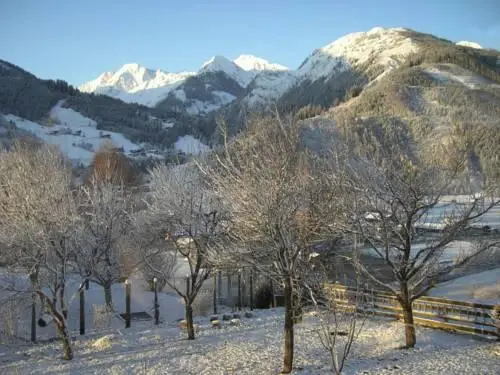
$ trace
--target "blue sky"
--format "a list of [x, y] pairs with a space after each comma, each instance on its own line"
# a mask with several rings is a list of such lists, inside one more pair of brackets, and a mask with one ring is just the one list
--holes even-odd
[[42, 78], [60, 78], [77, 85], [94, 78], [102, 72], [116, 69], [125, 63], [135, 62], [150, 68], [160, 68], [170, 71], [197, 70], [204, 61], [217, 54], [233, 59], [242, 54], [252, 54], [295, 69], [314, 50], [350, 32], [366, 31], [375, 26], [392, 27], [406, 27], [440, 36], [454, 41], [463, 40], [474, 41], [486, 47], [500, 49], [500, 0], [437, 0], [438, 5], [426, 0], [400, 1], [344, 1], [308, 1], [282, 0], [225, 1], [121, 0], [0, 0], [0, 58], [16, 64]]

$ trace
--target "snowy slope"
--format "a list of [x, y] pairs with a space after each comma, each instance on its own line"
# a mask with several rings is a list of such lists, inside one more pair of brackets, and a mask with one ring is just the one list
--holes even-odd
[[186, 135], [178, 138], [174, 145], [175, 149], [183, 152], [187, 154], [198, 154], [205, 151], [209, 150], [209, 147], [197, 139], [190, 135]]
[[[198, 72], [190, 72], [172, 73], [161, 70], [152, 70], [135, 63], [125, 64], [116, 71], [103, 73], [93, 80], [83, 84], [78, 88], [83, 92], [91, 92], [103, 94], [117, 98], [129, 103], [133, 102], [152, 107], [162, 101], [171, 91], [180, 101], [186, 101], [186, 95], [182, 88], [182, 84], [189, 77], [209, 72], [223, 72], [242, 87], [247, 87], [254, 78], [261, 73], [285, 72], [288, 68], [251, 55], [242, 55], [231, 61], [222, 56], [215, 56], [204, 63]], [[197, 114], [210, 112], [235, 99], [226, 96], [223, 100], [209, 103], [197, 102], [187, 106], [188, 114]]]
[[124, 65], [115, 72], [106, 72], [102, 74], [96, 79], [79, 86], [79, 90], [83, 92], [92, 92], [104, 94], [120, 99], [126, 102], [134, 102], [149, 106], [153, 106], [163, 98], [180, 83], [190, 76], [196, 74], [190, 72], [172, 73], [159, 70], [151, 70], [134, 63]]
[[492, 84], [489, 80], [477, 74], [465, 69], [455, 66], [452, 67], [448, 64], [441, 64], [440, 67], [448, 67], [448, 71], [441, 68], [431, 67], [422, 70], [430, 75], [439, 82], [447, 84], [459, 84], [464, 86], [470, 89], [477, 89], [482, 85], [486, 85], [500, 87], [500, 85], [496, 85]]
[[446, 282], [440, 284], [435, 288], [430, 291], [429, 295], [449, 298], [449, 299], [469, 301], [473, 302], [489, 304], [497, 304], [500, 300], [500, 268], [482, 272], [462, 277]]
[[[231, 61], [223, 56], [217, 55], [205, 62], [197, 73], [186, 72], [180, 73], [170, 73], [159, 70], [154, 71], [135, 64], [126, 64], [116, 71], [103, 73], [96, 79], [80, 86], [80, 90], [87, 92], [96, 92], [115, 97], [127, 102], [135, 102], [149, 106], [154, 106], [163, 100], [172, 92], [181, 102], [185, 102], [186, 94], [183, 90], [182, 85], [188, 77], [203, 75], [208, 72], [222, 72], [248, 91], [244, 102], [250, 106], [263, 104], [277, 99], [293, 86], [305, 80], [313, 81], [330, 77], [368, 62], [374, 65], [380, 64], [389, 69], [396, 67], [407, 55], [416, 51], [417, 47], [414, 41], [403, 33], [404, 29], [394, 29], [374, 28], [369, 31], [349, 34], [317, 50], [304, 61], [297, 72], [289, 71], [286, 67], [252, 55], [244, 54]], [[202, 114], [215, 110], [229, 101], [187, 103], [185, 109], [188, 114]]]
[[86, 165], [90, 165], [94, 152], [98, 149], [102, 142], [108, 139], [112, 141], [117, 147], [123, 147], [126, 154], [140, 146], [125, 138], [122, 134], [107, 131], [103, 131], [96, 129], [96, 122], [83, 116], [72, 109], [62, 107], [63, 102], [61, 101], [49, 112], [54, 125], [43, 125], [9, 114], [4, 117], [9, 121], [13, 121], [17, 127], [27, 131], [31, 133], [38, 138], [50, 144], [59, 146], [62, 152], [72, 161]]
[[482, 49], [482, 46], [477, 43], [468, 41], [460, 41], [456, 43], [457, 45], [464, 46], [477, 49]]
[[223, 72], [228, 76], [236, 81], [240, 86], [245, 87], [248, 85], [253, 77], [253, 74], [243, 69], [231, 61], [222, 56], [214, 56], [203, 64], [199, 71], [199, 74], [202, 74], [206, 72]]
[[268, 103], [278, 99], [297, 82], [297, 77], [294, 71], [274, 71], [272, 72], [263, 72], [257, 75], [251, 83], [251, 88], [243, 100], [244, 103], [251, 107]]
[[252, 55], [241, 55], [232, 62], [241, 68], [246, 71], [285, 71], [289, 69], [284, 66], [279, 64], [271, 63], [264, 59], [256, 57]]
[[317, 50], [304, 61], [298, 70], [298, 75], [303, 79], [316, 80], [320, 78], [325, 78], [332, 75], [361, 65], [370, 61], [371, 64], [379, 64], [388, 68], [392, 68], [398, 66], [401, 59], [417, 51], [417, 45], [412, 39], [401, 33], [406, 29], [392, 28], [389, 29], [377, 27], [365, 32], [359, 32], [348, 34], [325, 46]]
[[195, 99], [188, 101], [191, 103], [186, 107], [186, 112], [191, 115], [196, 115], [205, 114], [216, 110], [229, 103], [233, 101], [236, 97], [228, 93], [220, 91], [216, 91], [212, 94], [214, 94], [216, 100], [212, 102], [206, 102]]

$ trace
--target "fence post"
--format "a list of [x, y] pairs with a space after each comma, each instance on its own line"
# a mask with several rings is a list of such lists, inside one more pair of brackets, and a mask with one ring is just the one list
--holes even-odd
[[80, 335], [84, 335], [85, 333], [85, 293], [84, 291], [86, 287], [83, 283], [80, 287], [79, 291], [80, 303], [80, 310], [79, 314], [80, 318], [80, 327], [79, 331]]
[[37, 323], [36, 314], [36, 295], [37, 294], [33, 293], [32, 298], [32, 305], [31, 328], [31, 342], [36, 343], [36, 327]]
[[218, 292], [218, 296], [219, 302], [222, 297], [222, 271], [218, 271], [218, 286], [217, 284]]
[[242, 307], [242, 302], [241, 285], [241, 277], [242, 277], [241, 273], [241, 269], [239, 269], [238, 272], [238, 310], [241, 311]]
[[125, 320], [125, 328], [130, 328], [131, 324], [131, 285], [128, 279], [125, 282], [126, 302], [125, 300], [126, 305]]
[[217, 314], [217, 274], [218, 273], [214, 272], [213, 279], [213, 313], [214, 315]]
[[231, 307], [234, 312], [234, 307], [232, 295], [232, 294], [231, 276], [228, 271], [227, 280], [227, 303], [226, 303], [228, 307], [231, 306]]
[[158, 280], [155, 276], [153, 280], [154, 288], [154, 313], [155, 325], [158, 325], [159, 323], [159, 312], [158, 293], [158, 286], [157, 288], [158, 282]]
[[250, 270], [249, 280], [250, 288], [250, 299], [249, 297], [250, 309], [252, 312], [253, 308], [253, 276], [253, 272], [254, 271]]
[[274, 291], [274, 287], [273, 282], [271, 277], [270, 280], [271, 298], [271, 307], [274, 308], [276, 307], [276, 297]]

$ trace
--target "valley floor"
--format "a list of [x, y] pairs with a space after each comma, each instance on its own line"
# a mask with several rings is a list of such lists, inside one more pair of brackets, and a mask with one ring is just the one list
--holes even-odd
[[[70, 362], [60, 360], [60, 344], [56, 342], [35, 346], [0, 348], [0, 374], [203, 374], [207, 375], [240, 374], [278, 374], [281, 368], [282, 358], [282, 329], [283, 309], [279, 309], [255, 311], [252, 318], [242, 318], [239, 326], [224, 325], [220, 330], [211, 328], [207, 318], [199, 318], [200, 330], [195, 341], [188, 341], [173, 322], [155, 328], [152, 322], [134, 323], [132, 328], [96, 332], [74, 342], [75, 358]], [[360, 335], [345, 369], [345, 374], [496, 374], [500, 373], [500, 343], [465, 335], [461, 335], [417, 327], [417, 347], [410, 350], [397, 349], [404, 341], [402, 323], [380, 319], [368, 319]], [[331, 374], [327, 353], [322, 347], [315, 330], [318, 326], [316, 316], [309, 315], [296, 327], [295, 367], [294, 374]], [[110, 340], [102, 339], [96, 343], [104, 335]]]

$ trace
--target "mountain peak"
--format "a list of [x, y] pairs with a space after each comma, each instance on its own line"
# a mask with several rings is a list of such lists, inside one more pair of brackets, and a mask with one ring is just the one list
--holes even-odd
[[223, 56], [221, 55], [215, 55], [205, 62], [203, 64], [201, 68], [202, 71], [216, 71], [237, 68], [233, 65], [235, 64]]
[[468, 47], [478, 49], [482, 49], [482, 46], [477, 43], [468, 41], [460, 41], [456, 43], [456, 45]]
[[120, 70], [135, 71], [142, 69], [143, 67], [137, 63], [125, 63], [120, 69]]
[[390, 68], [398, 66], [399, 60], [418, 50], [417, 44], [408, 36], [407, 29], [401, 28], [388, 28], [376, 27], [364, 32], [356, 32], [345, 35], [325, 46], [314, 51], [301, 65], [298, 70], [300, 75], [305, 76], [313, 80], [331, 75], [332, 73], [347, 70], [357, 65], [361, 65], [370, 61], [374, 64]]
[[244, 70], [233, 62], [224, 57], [225, 56], [217, 55], [211, 58], [203, 64], [199, 72], [199, 73], [212, 72], [223, 72], [228, 76], [236, 81], [240, 86], [245, 87], [248, 85], [252, 77]]
[[244, 70], [249, 71], [284, 71], [289, 69], [284, 66], [277, 64], [273, 64], [266, 60], [252, 55], [247, 54], [243, 54], [232, 61], [237, 65]]

